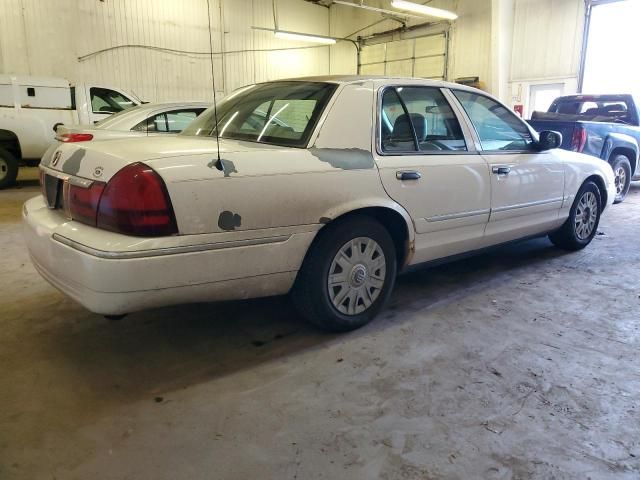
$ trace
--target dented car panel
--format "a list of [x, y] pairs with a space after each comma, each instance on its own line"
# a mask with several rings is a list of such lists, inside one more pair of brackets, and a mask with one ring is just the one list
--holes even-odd
[[[67, 209], [48, 205], [43, 196], [27, 201], [23, 212], [25, 236], [34, 264], [48, 281], [94, 312], [111, 315], [178, 303], [245, 298], [288, 293], [318, 233], [342, 216], [365, 209], [391, 213], [403, 226], [392, 233], [399, 243], [401, 267], [481, 248], [492, 244], [485, 233], [495, 209], [492, 203], [492, 167], [482, 153], [479, 138], [460, 104], [450, 95], [451, 84], [415, 79], [373, 79], [328, 77], [301, 81], [332, 84], [331, 94], [320, 111], [302, 104], [299, 115], [284, 116], [271, 125], [265, 119], [287, 109], [287, 101], [260, 107], [252, 120], [234, 126], [232, 113], [211, 127], [204, 112], [188, 131], [175, 137], [140, 138], [57, 145], [48, 150], [41, 163], [42, 173], [85, 188], [98, 181], [107, 185], [127, 166], [138, 163], [158, 174], [168, 195], [178, 234], [144, 237], [104, 230], [74, 219]], [[460, 123], [464, 150], [408, 153], [383, 151], [381, 144], [381, 95], [387, 87], [400, 85], [426, 86], [440, 90]], [[599, 176], [609, 192], [614, 180], [606, 165], [559, 154], [556, 163], [566, 172], [562, 208], [558, 204], [552, 226], [560, 226], [568, 216], [570, 204], [585, 178]], [[523, 216], [520, 220], [533, 232], [548, 230], [551, 226]], [[242, 94], [231, 94], [227, 102], [240, 102]], [[257, 130], [252, 125], [261, 122], [265, 125]]]

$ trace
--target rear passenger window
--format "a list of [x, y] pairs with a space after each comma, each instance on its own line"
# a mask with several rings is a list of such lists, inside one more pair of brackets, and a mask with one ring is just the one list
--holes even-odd
[[381, 117], [381, 138], [382, 150], [386, 152], [409, 152], [436, 153], [446, 151], [463, 151], [467, 149], [459, 122], [445, 97], [438, 88], [428, 87], [398, 87], [387, 89], [383, 95]]
[[179, 133], [191, 123], [199, 114], [202, 110], [197, 111], [191, 110], [184, 110], [180, 111], [172, 111], [166, 113], [166, 118], [168, 131], [172, 133]]
[[205, 109], [192, 109], [188, 110], [178, 110], [161, 113], [150, 117], [136, 125], [130, 130], [152, 133], [179, 133], [191, 123]]

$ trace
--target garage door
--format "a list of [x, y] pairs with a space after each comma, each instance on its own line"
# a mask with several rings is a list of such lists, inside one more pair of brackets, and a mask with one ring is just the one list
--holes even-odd
[[393, 76], [409, 76], [443, 80], [446, 76], [447, 52], [447, 41], [445, 32], [439, 34], [363, 46], [360, 59], [360, 73]]

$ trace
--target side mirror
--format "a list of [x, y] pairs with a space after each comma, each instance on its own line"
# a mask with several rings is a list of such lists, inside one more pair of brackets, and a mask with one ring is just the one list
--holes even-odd
[[562, 145], [562, 135], [560, 132], [548, 130], [546, 130], [539, 133], [539, 140], [537, 144], [537, 150], [543, 151], [558, 148]]

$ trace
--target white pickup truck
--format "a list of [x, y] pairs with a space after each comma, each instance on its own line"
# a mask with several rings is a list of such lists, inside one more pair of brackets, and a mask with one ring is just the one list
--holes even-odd
[[0, 189], [11, 186], [15, 181], [20, 163], [37, 163], [54, 139], [57, 125], [91, 124], [112, 114], [142, 103], [135, 95], [116, 88], [80, 83], [70, 84], [66, 79], [42, 77], [0, 75]]

